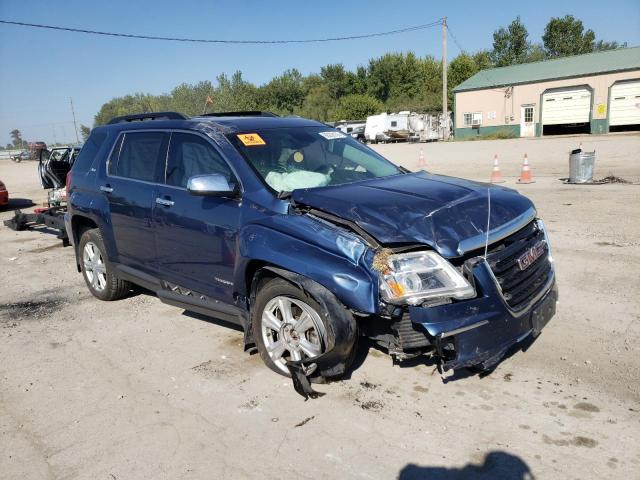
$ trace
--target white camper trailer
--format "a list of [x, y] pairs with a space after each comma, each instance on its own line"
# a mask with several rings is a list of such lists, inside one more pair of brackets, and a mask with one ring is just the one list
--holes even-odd
[[397, 113], [384, 113], [367, 117], [365, 128], [365, 140], [372, 143], [405, 140], [410, 136], [409, 120], [410, 112], [405, 111]]
[[403, 111], [398, 113], [382, 113], [378, 115], [374, 115], [367, 118], [364, 135], [366, 141], [373, 143], [383, 142], [414, 141], [424, 142], [444, 139], [444, 130], [450, 127], [450, 119], [443, 121], [442, 115], [419, 114], [407, 111]]
[[334, 123], [335, 128], [348, 135], [358, 140], [363, 141], [364, 139], [365, 121], [350, 121], [342, 120]]

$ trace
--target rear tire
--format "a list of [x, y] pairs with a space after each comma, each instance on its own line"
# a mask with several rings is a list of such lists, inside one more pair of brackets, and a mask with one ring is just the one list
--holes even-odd
[[91, 293], [97, 298], [104, 301], [110, 301], [122, 298], [131, 290], [132, 284], [126, 281], [119, 279], [115, 273], [111, 264], [108, 259], [100, 230], [96, 228], [87, 230], [82, 234], [79, 242], [78, 249], [82, 273], [88, 288]]

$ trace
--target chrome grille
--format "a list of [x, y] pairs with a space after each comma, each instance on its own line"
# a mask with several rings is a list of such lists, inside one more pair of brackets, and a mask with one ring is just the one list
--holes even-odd
[[[527, 306], [534, 298], [538, 296], [547, 285], [552, 274], [552, 266], [549, 249], [544, 232], [537, 221], [533, 221], [521, 230], [492, 246], [487, 256], [487, 261], [502, 291], [502, 295], [509, 306], [514, 310], [519, 310]], [[518, 259], [529, 252], [537, 246], [541, 251], [540, 256], [530, 263], [523, 270]]]

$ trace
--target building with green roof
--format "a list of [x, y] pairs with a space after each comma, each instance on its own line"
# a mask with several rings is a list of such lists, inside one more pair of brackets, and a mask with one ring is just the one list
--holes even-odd
[[640, 47], [633, 47], [485, 70], [479, 72], [454, 88], [454, 120], [455, 134], [457, 138], [493, 133], [502, 130], [523, 137], [528, 137], [562, 133], [590, 133], [599, 134], [623, 130], [640, 130]]

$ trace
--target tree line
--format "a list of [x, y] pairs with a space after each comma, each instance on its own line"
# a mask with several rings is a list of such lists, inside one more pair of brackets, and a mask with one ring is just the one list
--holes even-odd
[[[320, 72], [305, 76], [294, 68], [285, 71], [259, 87], [244, 79], [241, 72], [237, 71], [230, 76], [221, 73], [214, 83], [208, 80], [192, 84], [181, 84], [167, 94], [157, 95], [138, 93], [115, 98], [102, 105], [94, 120], [94, 125], [103, 125], [115, 116], [156, 111], [176, 111], [191, 115], [223, 111], [264, 110], [283, 115], [298, 115], [323, 121], [362, 119], [369, 115], [385, 111], [399, 111], [436, 112], [442, 110], [442, 62], [431, 56], [420, 57], [410, 53], [391, 53], [369, 60], [367, 66], [359, 66], [354, 71], [346, 70], [342, 64], [332, 64], [321, 67]], [[448, 63], [448, 108], [453, 106], [453, 89], [480, 70], [625, 47], [626, 44], [597, 40], [593, 30], [585, 28], [582, 22], [571, 15], [550, 19], [539, 42], [531, 42], [527, 29], [519, 17], [494, 32], [492, 49], [473, 52], [462, 52]], [[86, 139], [90, 131], [89, 126], [81, 125], [82, 136]], [[23, 140], [12, 133], [15, 147]]]

